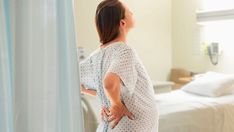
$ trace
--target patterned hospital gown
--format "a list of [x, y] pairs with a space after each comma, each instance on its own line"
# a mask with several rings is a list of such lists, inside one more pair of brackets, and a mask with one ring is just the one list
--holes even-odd
[[106, 107], [110, 107], [110, 103], [104, 92], [102, 81], [106, 73], [110, 72], [115, 73], [120, 77], [121, 81], [121, 98], [130, 112], [134, 113], [135, 119], [131, 120], [124, 116], [115, 128], [111, 129], [112, 122], [110, 123], [103, 121], [100, 123], [96, 131], [97, 132], [158, 132], [158, 115], [156, 103], [154, 99], [154, 95], [153, 86], [151, 80], [144, 67], [142, 63], [138, 57], [134, 49], [128, 45], [122, 42], [115, 42], [105, 47], [96, 50], [88, 57], [80, 63], [80, 67], [81, 83], [90, 88], [97, 90], [97, 94], [100, 100], [102, 105]]

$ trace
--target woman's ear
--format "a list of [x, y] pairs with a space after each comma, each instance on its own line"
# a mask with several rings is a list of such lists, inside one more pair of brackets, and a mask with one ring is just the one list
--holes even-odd
[[126, 24], [127, 23], [123, 20], [120, 20], [120, 26], [125, 26]]

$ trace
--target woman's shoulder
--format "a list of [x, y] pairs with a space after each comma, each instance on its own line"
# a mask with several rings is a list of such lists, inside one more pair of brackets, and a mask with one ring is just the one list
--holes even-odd
[[136, 50], [130, 45], [126, 44], [123, 44], [119, 45], [113, 49], [113, 56], [115, 59], [124, 60], [130, 61], [133, 60], [137, 60], [138, 57], [137, 56]]
[[121, 44], [120, 44], [116, 46], [113, 47], [113, 52], [117, 52], [119, 54], [131, 53], [135, 53], [135, 50], [131, 45], [123, 43]]
[[135, 57], [136, 56], [136, 52], [135, 48], [130, 45], [126, 44], [124, 44], [120, 46], [120, 49], [119, 54], [126, 55], [130, 55]]

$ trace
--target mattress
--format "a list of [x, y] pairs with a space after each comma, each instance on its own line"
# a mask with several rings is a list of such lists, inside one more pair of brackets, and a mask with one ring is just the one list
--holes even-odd
[[172, 92], [163, 94], [155, 95], [155, 99], [158, 105], [159, 117], [159, 132], [234, 132], [234, 95], [230, 95], [218, 97], [215, 98], [199, 96], [187, 93], [181, 90], [177, 90]]

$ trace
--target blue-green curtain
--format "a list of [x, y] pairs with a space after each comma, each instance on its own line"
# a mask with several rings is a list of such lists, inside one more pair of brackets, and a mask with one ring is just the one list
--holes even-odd
[[13, 115], [14, 111], [13, 102], [13, 65], [12, 38], [11, 25], [10, 20], [11, 22], [9, 11], [9, 1], [5, 0], [1, 0], [0, 3], [0, 132], [12, 132], [14, 131], [14, 127], [13, 122], [14, 122]]
[[0, 0], [0, 38], [0, 58], [1, 56], [0, 75], [0, 132], [83, 132], [83, 121], [80, 97], [79, 82], [79, 69], [76, 51], [76, 43], [74, 23], [73, 8], [72, 0]]

